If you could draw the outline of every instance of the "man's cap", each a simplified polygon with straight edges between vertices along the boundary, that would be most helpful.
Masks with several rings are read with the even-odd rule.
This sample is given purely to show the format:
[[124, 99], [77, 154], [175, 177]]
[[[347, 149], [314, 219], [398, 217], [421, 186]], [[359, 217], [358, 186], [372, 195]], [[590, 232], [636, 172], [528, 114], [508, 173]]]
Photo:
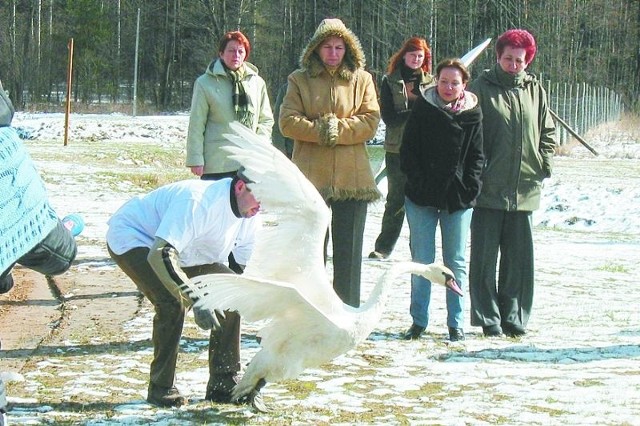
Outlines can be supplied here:
[[246, 168], [242, 166], [237, 170], [236, 175], [239, 179], [246, 183], [255, 183], [255, 182], [246, 176], [244, 172], [245, 172]]

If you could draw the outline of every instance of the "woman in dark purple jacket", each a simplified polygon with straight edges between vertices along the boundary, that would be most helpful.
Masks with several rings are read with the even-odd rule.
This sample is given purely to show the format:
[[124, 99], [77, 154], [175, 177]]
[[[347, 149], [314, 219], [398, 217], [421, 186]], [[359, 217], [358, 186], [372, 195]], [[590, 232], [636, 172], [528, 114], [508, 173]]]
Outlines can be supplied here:
[[[473, 207], [481, 189], [480, 175], [483, 163], [482, 113], [475, 95], [464, 90], [469, 79], [469, 72], [459, 59], [446, 59], [438, 64], [436, 71], [436, 86], [428, 88], [416, 102], [405, 128], [400, 152], [401, 168], [407, 177], [405, 189], [405, 207], [410, 229], [410, 246], [413, 260], [422, 263], [435, 262], [436, 244], [435, 234], [438, 223], [441, 227], [443, 263], [452, 270], [459, 285], [463, 288], [467, 281], [466, 252], [467, 239]], [[414, 322], [404, 336], [406, 340], [419, 338], [428, 326], [431, 283], [423, 277], [412, 275], [412, 284], [410, 313]], [[452, 292], [447, 292], [448, 329], [450, 341], [464, 340], [463, 323], [463, 299]]]

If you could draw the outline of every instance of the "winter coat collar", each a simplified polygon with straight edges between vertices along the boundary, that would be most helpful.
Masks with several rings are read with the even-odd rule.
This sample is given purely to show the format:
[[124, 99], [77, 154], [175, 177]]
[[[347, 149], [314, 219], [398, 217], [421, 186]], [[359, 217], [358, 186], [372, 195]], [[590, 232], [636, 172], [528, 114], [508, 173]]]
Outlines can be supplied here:
[[[430, 104], [442, 109], [444, 102], [438, 95], [435, 86], [429, 86], [422, 94], [423, 98]], [[475, 108], [478, 104], [478, 100], [477, 96], [473, 93], [465, 90], [465, 103], [462, 109], [458, 113], [458, 114]]]
[[[419, 86], [426, 88], [426, 86], [433, 85], [434, 83], [434, 77], [427, 72], [421, 71], [419, 79]], [[397, 67], [392, 73], [387, 75], [386, 77], [389, 81], [404, 84], [404, 81], [400, 67]]]
[[325, 19], [319, 25], [311, 39], [303, 51], [299, 60], [300, 64], [300, 68], [308, 72], [310, 76], [316, 77], [326, 70], [320, 58], [315, 51], [318, 47], [327, 37], [334, 36], [340, 37], [344, 40], [346, 47], [345, 55], [341, 65], [337, 69], [335, 75], [339, 78], [345, 80], [351, 80], [356, 69], [364, 69], [366, 63], [364, 52], [358, 38], [352, 31], [348, 29], [340, 19]]
[[[221, 61], [220, 58], [214, 58], [205, 71], [207, 74], [215, 76], [227, 76], [226, 70]], [[248, 62], [244, 62], [242, 66], [244, 67], [245, 71], [245, 76], [254, 75], [258, 75], [258, 68], [254, 65]]]
[[506, 88], [523, 87], [533, 82], [537, 81], [536, 75], [527, 71], [524, 71], [516, 76], [513, 76], [503, 71], [499, 64], [496, 63], [492, 68], [484, 70], [480, 77], [483, 78], [492, 84], [495, 85]]

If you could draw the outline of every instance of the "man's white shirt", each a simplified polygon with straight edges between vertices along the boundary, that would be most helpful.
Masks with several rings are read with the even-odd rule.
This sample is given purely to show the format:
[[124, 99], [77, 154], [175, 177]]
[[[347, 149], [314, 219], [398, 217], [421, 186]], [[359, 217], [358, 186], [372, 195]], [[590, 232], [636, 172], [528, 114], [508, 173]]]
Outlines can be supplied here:
[[240, 264], [246, 265], [251, 253], [257, 229], [260, 225], [259, 215], [246, 219], [236, 217], [231, 209], [230, 200], [231, 179], [223, 179], [218, 181], [198, 180], [194, 179], [181, 181], [161, 187], [147, 194], [133, 198], [127, 202], [110, 218], [107, 234], [107, 242], [114, 253], [120, 255], [134, 248], [141, 247], [151, 248], [156, 237], [162, 238], [173, 246], [179, 254], [181, 266], [192, 266], [210, 264], [215, 262], [226, 263], [229, 253], [233, 251], [235, 260]]

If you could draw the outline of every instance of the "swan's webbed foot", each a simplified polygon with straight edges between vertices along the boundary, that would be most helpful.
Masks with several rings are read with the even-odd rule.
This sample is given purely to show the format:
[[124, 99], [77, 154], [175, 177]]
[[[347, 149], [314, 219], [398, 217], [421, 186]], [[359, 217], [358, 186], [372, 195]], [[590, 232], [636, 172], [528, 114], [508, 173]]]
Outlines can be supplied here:
[[260, 390], [266, 385], [266, 381], [264, 379], [260, 379], [254, 388], [248, 393], [236, 399], [235, 402], [238, 404], [245, 404], [250, 405], [257, 411], [263, 413], [267, 413], [270, 411], [263, 399]]

